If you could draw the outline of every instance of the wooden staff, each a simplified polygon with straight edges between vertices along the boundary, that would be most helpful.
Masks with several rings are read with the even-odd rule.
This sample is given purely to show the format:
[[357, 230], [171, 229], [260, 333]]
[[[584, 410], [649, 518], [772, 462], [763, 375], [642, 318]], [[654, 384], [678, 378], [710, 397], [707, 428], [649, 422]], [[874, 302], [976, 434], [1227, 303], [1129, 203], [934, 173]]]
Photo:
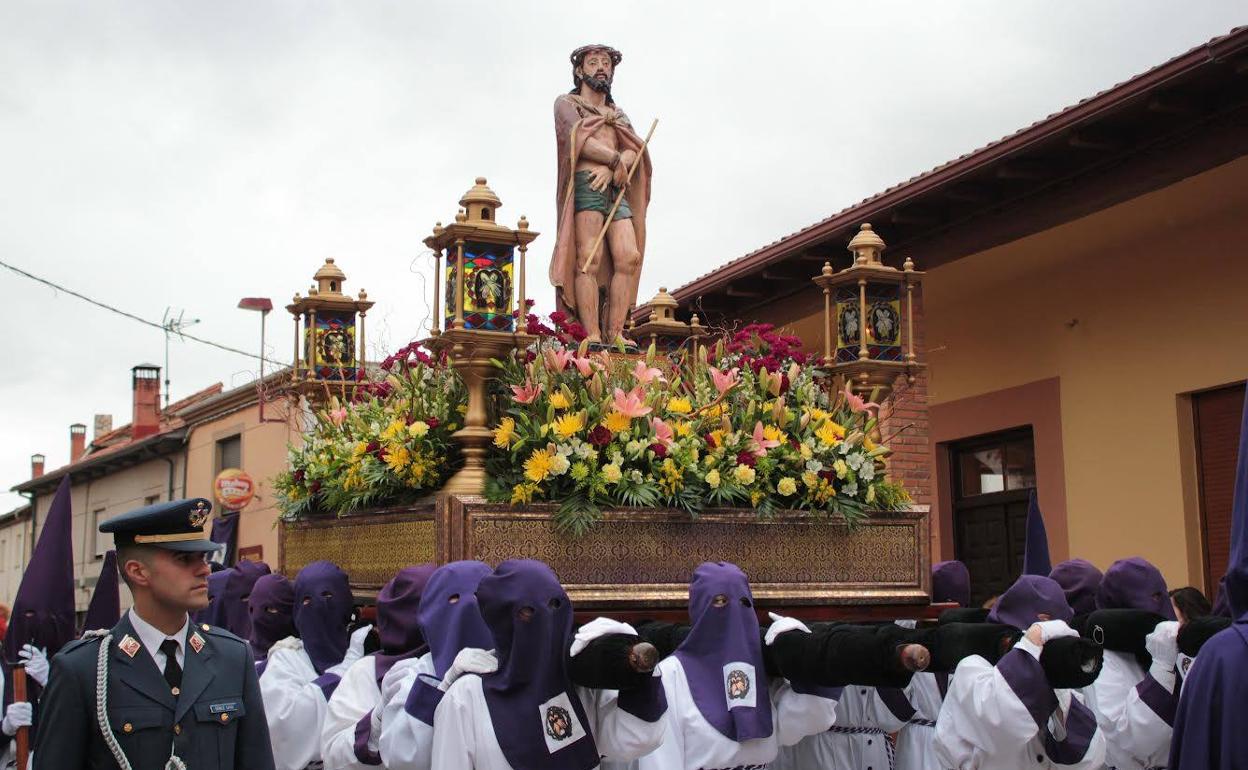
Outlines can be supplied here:
[[[27, 770], [29, 761], [29, 727], [23, 726], [16, 731], [15, 742], [16, 764], [17, 770]], [[24, 666], [18, 665], [12, 667], [13, 681], [13, 702], [27, 702], [27, 687], [26, 674]]]
[[653, 122], [633, 163], [628, 170], [627, 176], [601, 229], [581, 270], [582, 275], [587, 273], [593, 264], [595, 258], [614, 216], [622, 202], [624, 196], [637, 168], [643, 161], [648, 144], [657, 126], [657, 117]]

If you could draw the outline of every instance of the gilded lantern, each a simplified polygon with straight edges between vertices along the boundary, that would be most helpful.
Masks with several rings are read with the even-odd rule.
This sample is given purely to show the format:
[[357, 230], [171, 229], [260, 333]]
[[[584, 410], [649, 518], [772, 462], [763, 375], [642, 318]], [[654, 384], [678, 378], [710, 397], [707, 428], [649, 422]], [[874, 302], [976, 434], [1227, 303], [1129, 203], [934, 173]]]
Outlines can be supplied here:
[[293, 371], [296, 381], [312, 380], [342, 382], [354, 382], [364, 369], [364, 323], [367, 310], [375, 304], [368, 300], [366, 292], [361, 290], [357, 299], [343, 293], [346, 276], [332, 258], [327, 258], [313, 278], [316, 283], [310, 289], [306, 298], [296, 294], [287, 309], [294, 316], [295, 326], [294, 361]]
[[824, 292], [825, 341], [823, 367], [847, 377], [854, 391], [865, 394], [880, 388], [880, 399], [887, 397], [897, 376], [904, 374], [911, 382], [919, 365], [914, 346], [913, 291], [920, 285], [922, 273], [914, 269], [913, 261], [907, 257], [901, 270], [884, 264], [880, 256], [887, 245], [869, 224], [864, 223], [847, 247], [854, 257], [852, 265], [837, 273], [828, 262], [813, 280]]

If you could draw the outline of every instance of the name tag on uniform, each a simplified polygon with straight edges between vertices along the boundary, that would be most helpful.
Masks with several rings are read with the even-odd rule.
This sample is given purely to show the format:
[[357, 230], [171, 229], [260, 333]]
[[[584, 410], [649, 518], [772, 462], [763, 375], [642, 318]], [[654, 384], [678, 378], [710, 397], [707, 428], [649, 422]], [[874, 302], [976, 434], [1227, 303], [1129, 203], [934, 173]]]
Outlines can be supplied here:
[[211, 714], [233, 713], [238, 711], [240, 704], [237, 702], [225, 702], [227, 703], [209, 704], [209, 710]]

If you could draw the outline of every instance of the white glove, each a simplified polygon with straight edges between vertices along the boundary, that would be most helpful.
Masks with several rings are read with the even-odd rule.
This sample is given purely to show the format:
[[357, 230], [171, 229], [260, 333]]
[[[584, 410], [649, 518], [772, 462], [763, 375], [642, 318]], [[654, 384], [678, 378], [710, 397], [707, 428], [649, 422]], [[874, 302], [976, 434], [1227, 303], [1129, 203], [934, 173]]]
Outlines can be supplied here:
[[492, 650], [488, 651], [477, 648], [464, 648], [456, 656], [451, 666], [447, 671], [438, 688], [445, 693], [459, 677], [466, 673], [482, 675], [495, 672], [498, 667], [498, 661]]
[[1152, 632], [1147, 635], [1145, 641], [1146, 649], [1152, 658], [1154, 666], [1161, 665], [1164, 669], [1171, 670], [1175, 667], [1178, 655], [1177, 642], [1177, 636], [1180, 626], [1179, 621], [1162, 621], [1157, 624]]
[[376, 751], [378, 747], [380, 735], [381, 735], [383, 722], [382, 718], [384, 711], [385, 700], [376, 704], [370, 713], [371, 720], [370, 727], [370, 734], [367, 740], [367, 745], [370, 750]]
[[387, 704], [401, 691], [408, 691], [414, 683], [420, 670], [420, 658], [411, 658], [397, 662], [384, 677], [381, 686], [381, 704]]
[[636, 636], [636, 631], [631, 625], [605, 617], [599, 617], [580, 627], [577, 631], [570, 647], [570, 656], [576, 656], [581, 652], [594, 640], [603, 636], [614, 634], [626, 634]]
[[369, 633], [373, 629], [372, 625], [365, 625], [352, 633], [350, 639], [348, 650], [343, 659], [343, 669], [349, 668], [351, 664], [363, 657], [365, 640]]
[[15, 702], [8, 706], [2, 721], [0, 721], [0, 730], [7, 736], [13, 737], [21, 727], [28, 727], [32, 725], [33, 713], [32, 705], [28, 702]]
[[49, 670], [49, 663], [45, 651], [26, 643], [19, 652], [19, 657], [23, 662], [27, 675], [34, 679], [42, 687], [46, 686]]
[[802, 622], [798, 619], [782, 616], [772, 612], [768, 612], [769, 616], [772, 621], [766, 632], [764, 639], [766, 645], [770, 646], [779, 635], [788, 631], [799, 630], [810, 634], [810, 629]]

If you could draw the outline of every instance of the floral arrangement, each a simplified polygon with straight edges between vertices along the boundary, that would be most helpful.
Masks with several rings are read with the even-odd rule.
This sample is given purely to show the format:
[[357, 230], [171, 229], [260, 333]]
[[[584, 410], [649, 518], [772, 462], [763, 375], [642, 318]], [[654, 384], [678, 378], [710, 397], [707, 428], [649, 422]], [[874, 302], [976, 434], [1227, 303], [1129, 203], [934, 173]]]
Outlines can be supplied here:
[[750, 506], [765, 518], [779, 509], [803, 509], [820, 516], [839, 515], [852, 525], [873, 509], [898, 509], [911, 501], [904, 488], [885, 479], [882, 459], [890, 450], [870, 438], [877, 425], [878, 407], [820, 374], [797, 349], [801, 341], [777, 333], [768, 325], [751, 325], [699, 355], [687, 350], [673, 358], [656, 356], [653, 348], [644, 356], [590, 351], [560, 313], [551, 317], [558, 333], [540, 338], [536, 348], [500, 362], [504, 405], [495, 428], [487, 494], [491, 500], [521, 505], [546, 499], [561, 504], [556, 519], [561, 528], [579, 535], [594, 524], [604, 506], [667, 507], [683, 509], [695, 517], [706, 506]]
[[466, 405], [466, 393], [460, 380], [445, 360], [435, 359], [414, 342], [381, 362], [382, 375], [376, 380], [364, 380], [355, 386], [353, 398], [330, 396], [325, 407], [313, 415], [311, 428], [304, 433], [302, 446], [289, 448], [288, 469], [277, 476], [275, 484], [279, 507], [285, 517], [292, 518], [316, 512], [340, 514], [372, 506], [397, 504], [438, 489], [457, 467], [459, 458], [450, 436], [458, 428]]

